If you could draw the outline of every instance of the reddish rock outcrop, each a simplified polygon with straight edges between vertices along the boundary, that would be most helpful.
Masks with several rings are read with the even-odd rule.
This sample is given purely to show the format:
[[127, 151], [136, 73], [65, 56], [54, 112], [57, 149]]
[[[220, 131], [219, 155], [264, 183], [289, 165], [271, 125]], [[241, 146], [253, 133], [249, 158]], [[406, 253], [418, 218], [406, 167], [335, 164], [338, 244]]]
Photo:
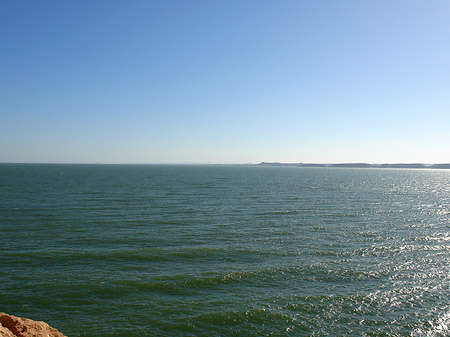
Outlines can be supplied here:
[[57, 330], [51, 327], [47, 323], [40, 321], [34, 321], [29, 319], [17, 317], [3, 313], [0, 313], [0, 337], [66, 337], [61, 333]]

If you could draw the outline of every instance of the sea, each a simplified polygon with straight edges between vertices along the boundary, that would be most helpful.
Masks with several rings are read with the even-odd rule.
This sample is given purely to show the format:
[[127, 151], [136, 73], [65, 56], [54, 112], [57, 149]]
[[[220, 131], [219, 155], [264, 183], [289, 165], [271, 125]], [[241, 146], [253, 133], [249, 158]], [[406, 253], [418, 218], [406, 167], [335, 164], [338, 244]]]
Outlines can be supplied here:
[[68, 336], [117, 337], [154, 336], [450, 336], [450, 170], [412, 169], [315, 168], [207, 165], [126, 165], [0, 164], [0, 312], [46, 322]]

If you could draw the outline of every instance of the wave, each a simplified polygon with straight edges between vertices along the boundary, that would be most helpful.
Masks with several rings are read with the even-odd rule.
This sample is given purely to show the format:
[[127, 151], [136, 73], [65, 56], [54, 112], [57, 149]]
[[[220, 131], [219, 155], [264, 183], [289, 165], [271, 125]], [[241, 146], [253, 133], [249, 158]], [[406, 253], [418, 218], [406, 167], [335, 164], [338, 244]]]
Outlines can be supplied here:
[[433, 320], [430, 320], [422, 325], [421, 327], [414, 329], [411, 333], [411, 337], [445, 337], [450, 336], [450, 311], [441, 315], [437, 318]]

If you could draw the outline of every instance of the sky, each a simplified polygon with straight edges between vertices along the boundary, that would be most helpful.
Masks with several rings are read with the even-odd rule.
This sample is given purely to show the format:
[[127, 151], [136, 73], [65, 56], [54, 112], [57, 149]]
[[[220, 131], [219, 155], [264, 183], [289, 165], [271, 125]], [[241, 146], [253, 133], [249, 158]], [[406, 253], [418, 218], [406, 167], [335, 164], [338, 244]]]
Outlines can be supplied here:
[[24, 0], [2, 0], [0, 7], [0, 162], [79, 163], [257, 163], [265, 161], [316, 163], [357, 162], [378, 163], [450, 163], [450, 2], [446, 0], [339, 0], [189, 0], [121, 0], [40, 1]]

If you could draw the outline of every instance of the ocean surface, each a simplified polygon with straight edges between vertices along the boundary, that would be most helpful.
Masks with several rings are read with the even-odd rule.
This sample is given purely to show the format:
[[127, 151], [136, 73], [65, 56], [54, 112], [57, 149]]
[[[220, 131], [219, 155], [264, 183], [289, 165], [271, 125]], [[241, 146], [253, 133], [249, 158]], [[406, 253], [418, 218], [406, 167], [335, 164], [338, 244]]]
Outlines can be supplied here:
[[374, 336], [450, 336], [450, 170], [437, 170], [261, 167], [250, 166], [69, 165], [0, 164], [0, 311], [47, 322], [68, 336]]

